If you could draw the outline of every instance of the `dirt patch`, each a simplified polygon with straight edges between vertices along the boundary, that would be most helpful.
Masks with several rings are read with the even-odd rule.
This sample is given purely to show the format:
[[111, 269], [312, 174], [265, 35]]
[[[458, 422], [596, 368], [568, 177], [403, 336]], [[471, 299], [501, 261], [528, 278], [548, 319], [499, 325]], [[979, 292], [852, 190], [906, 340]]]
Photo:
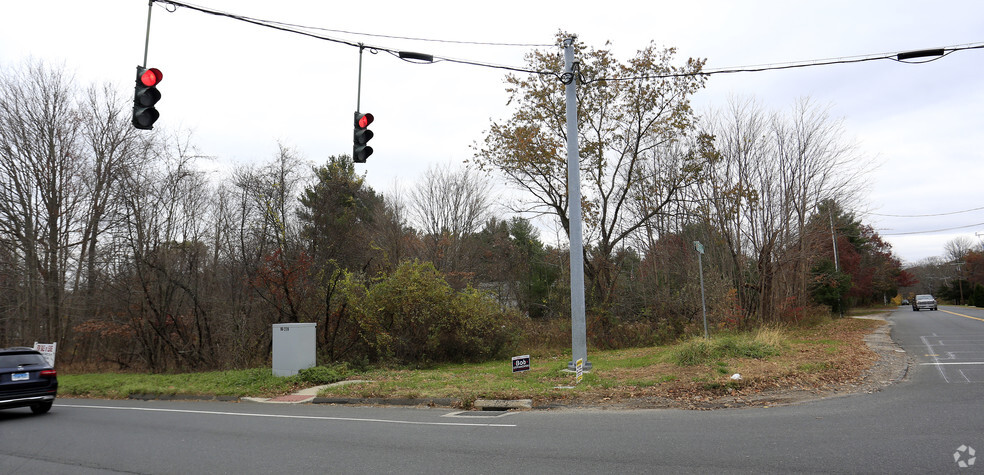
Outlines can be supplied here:
[[[891, 322], [885, 321], [883, 314], [837, 321], [814, 329], [799, 331], [781, 358], [729, 360], [691, 367], [668, 367], [650, 366], [634, 369], [617, 369], [618, 374], [605, 375], [619, 381], [644, 381], [635, 385], [629, 384], [582, 393], [573, 398], [557, 399], [547, 398], [533, 401], [536, 408], [580, 407], [602, 409], [676, 408], [697, 410], [784, 405], [860, 393], [872, 393], [905, 378], [909, 365], [907, 355], [890, 338]], [[658, 374], [674, 375], [660, 382]], [[734, 373], [740, 374], [742, 379], [731, 379]]]

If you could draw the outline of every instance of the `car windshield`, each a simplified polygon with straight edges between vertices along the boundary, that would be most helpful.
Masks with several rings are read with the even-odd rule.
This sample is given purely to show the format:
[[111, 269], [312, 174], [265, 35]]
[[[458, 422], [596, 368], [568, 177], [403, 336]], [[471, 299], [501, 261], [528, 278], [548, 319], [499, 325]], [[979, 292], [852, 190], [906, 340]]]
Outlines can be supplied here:
[[933, 297], [930, 295], [918, 295], [916, 298], [916, 300], [933, 300]]
[[0, 354], [0, 367], [7, 368], [23, 366], [42, 366], [46, 365], [46, 362], [40, 354], [32, 353], [17, 353], [13, 354]]

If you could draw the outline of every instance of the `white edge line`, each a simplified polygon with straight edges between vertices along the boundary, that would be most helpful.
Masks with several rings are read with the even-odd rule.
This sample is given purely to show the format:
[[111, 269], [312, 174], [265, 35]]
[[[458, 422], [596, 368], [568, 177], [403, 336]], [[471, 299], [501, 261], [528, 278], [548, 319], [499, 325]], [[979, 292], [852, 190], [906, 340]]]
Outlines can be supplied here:
[[430, 422], [408, 421], [377, 419], [322, 416], [308, 416], [228, 412], [154, 408], [82, 405], [72, 404], [59, 404], [55, 407], [118, 410], [127, 410], [153, 412], [220, 415], [251, 417], [292, 419], [337, 421], [382, 423], [410, 425], [454, 426], [473, 427], [516, 427], [516, 424], [465, 423], [443, 422]]
[[930, 344], [926, 336], [921, 336], [922, 341], [926, 346], [928, 350], [928, 354], [932, 354], [934, 362], [942, 377], [946, 383], [950, 383], [944, 372], [942, 367], [940, 366], [940, 362], [938, 358], [937, 353]]
[[920, 365], [984, 365], [984, 362], [933, 362], [931, 363], [920, 363]]

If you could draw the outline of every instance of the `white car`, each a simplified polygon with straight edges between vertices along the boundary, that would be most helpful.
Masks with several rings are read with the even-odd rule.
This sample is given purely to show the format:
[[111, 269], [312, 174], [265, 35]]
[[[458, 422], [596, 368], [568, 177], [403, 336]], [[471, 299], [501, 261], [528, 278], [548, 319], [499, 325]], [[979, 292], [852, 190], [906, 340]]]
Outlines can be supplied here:
[[917, 295], [912, 301], [912, 307], [914, 311], [925, 310], [938, 310], [937, 300], [932, 295], [926, 294], [922, 295]]

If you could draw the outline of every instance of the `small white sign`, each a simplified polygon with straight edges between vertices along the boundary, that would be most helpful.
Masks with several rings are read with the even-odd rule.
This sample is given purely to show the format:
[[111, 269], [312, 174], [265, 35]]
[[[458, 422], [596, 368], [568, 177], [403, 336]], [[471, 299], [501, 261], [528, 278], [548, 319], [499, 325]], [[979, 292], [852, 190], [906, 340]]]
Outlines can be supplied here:
[[516, 356], [512, 357], [512, 373], [520, 372], [529, 371], [531, 366], [531, 360], [529, 355], [524, 355], [520, 356]]
[[34, 349], [40, 352], [50, 366], [54, 367], [55, 363], [56, 349], [56, 343], [52, 343], [48, 344], [35, 342], [34, 345]]

